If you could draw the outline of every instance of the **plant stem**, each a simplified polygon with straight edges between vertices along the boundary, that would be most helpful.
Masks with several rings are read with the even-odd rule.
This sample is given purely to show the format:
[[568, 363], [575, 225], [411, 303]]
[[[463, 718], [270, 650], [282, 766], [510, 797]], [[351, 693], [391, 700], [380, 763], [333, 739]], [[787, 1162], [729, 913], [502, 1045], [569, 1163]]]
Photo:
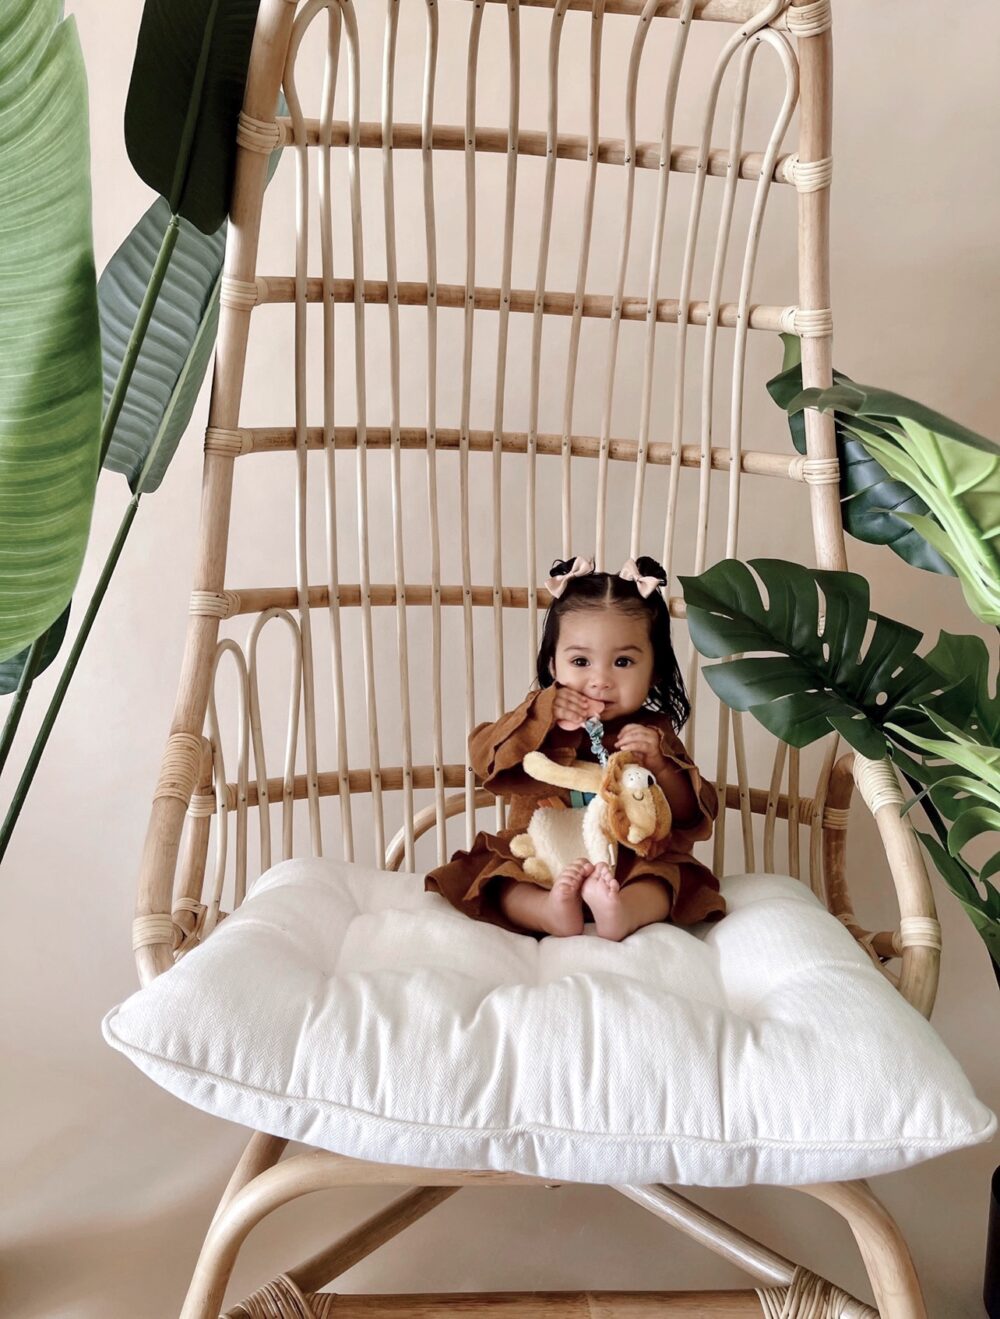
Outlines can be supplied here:
[[0, 736], [0, 771], [1, 773], [8, 757], [12, 742], [21, 718], [26, 700], [40, 663], [48, 630], [41, 635], [31, 645], [15, 694]]
[[173, 213], [179, 210], [188, 176], [194, 138], [201, 110], [208, 64], [220, 0], [211, 0], [210, 8], [204, 19], [201, 46], [189, 97], [169, 194], [166, 199]]
[[0, 831], [0, 862], [5, 854], [9, 841], [70, 682], [130, 530], [141, 496], [137, 494], [130, 501], [101, 574], [35, 741]]

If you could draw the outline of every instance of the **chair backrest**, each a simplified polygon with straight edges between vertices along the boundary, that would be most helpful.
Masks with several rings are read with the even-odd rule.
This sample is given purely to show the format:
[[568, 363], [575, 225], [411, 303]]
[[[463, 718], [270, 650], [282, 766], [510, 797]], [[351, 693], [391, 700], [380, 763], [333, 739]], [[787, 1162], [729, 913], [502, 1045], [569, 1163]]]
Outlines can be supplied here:
[[[835, 742], [814, 758], [807, 795], [800, 758], [717, 707], [686, 638], [677, 573], [699, 572], [721, 557], [763, 552], [845, 567], [831, 419], [808, 415], [808, 456], [795, 455], [762, 383], [778, 368], [777, 332], [800, 336], [806, 385], [829, 384], [832, 323], [828, 273], [831, 57], [829, 0], [392, 0], [380, 5], [341, 0], [262, 0], [244, 107], [206, 451], [200, 541], [180, 691], [148, 834], [139, 907], [147, 972], [169, 961], [168, 920], [200, 938], [245, 890], [247, 875], [295, 850], [423, 870], [469, 842], [487, 800], [487, 828], [503, 823], [503, 808], [477, 789], [464, 747], [471, 727], [522, 700], [532, 680], [549, 562], [581, 552], [614, 570], [630, 555], [654, 554], [670, 572], [675, 641], [696, 710], [685, 736], [735, 814], [744, 868], [801, 870], [799, 831], [808, 827], [816, 892], [822, 808]], [[750, 497], [775, 510], [766, 544], [740, 544], [740, 509]], [[289, 264], [276, 272], [258, 267], [262, 217], [270, 250], [285, 232]], [[242, 401], [262, 373], [271, 373], [267, 414], [256, 425]], [[265, 196], [268, 154], [280, 145], [285, 155]], [[726, 866], [724, 823], [708, 858]], [[756, 275], [776, 289], [772, 302], [756, 301]], [[765, 230], [767, 203], [786, 216]], [[290, 642], [279, 678], [278, 634]], [[280, 87], [289, 113], [274, 118]], [[797, 116], [797, 151], [785, 146]], [[779, 819], [788, 836], [776, 853]]]

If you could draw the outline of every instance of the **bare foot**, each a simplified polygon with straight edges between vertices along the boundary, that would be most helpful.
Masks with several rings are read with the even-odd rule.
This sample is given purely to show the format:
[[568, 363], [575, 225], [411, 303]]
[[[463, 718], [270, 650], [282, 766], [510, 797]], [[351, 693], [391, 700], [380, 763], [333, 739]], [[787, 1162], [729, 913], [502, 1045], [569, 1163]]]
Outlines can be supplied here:
[[549, 934], [560, 936], [582, 935], [584, 925], [581, 889], [593, 869], [593, 864], [582, 858], [563, 869], [555, 879], [547, 896], [544, 915], [544, 927]]
[[592, 872], [585, 880], [581, 889], [581, 896], [593, 914], [599, 937], [619, 942], [633, 932], [634, 925], [623, 903], [619, 884], [608, 865], [602, 862], [595, 865]]

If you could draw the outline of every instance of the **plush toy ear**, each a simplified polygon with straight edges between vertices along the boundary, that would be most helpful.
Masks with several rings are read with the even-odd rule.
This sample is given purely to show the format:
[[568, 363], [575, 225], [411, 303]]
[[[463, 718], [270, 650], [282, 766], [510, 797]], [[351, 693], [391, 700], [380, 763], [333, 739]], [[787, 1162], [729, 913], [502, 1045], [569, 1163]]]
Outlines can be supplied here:
[[630, 824], [628, 817], [617, 796], [606, 798], [607, 822], [607, 830], [614, 839], [628, 847], [633, 846], [626, 841]]

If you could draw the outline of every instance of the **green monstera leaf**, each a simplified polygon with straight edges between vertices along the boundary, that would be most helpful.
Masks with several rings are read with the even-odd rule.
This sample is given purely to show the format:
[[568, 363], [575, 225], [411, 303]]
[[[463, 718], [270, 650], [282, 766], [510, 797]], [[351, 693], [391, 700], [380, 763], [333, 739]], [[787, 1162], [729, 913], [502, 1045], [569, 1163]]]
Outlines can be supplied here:
[[[871, 611], [868, 582], [858, 574], [808, 569], [782, 560], [756, 559], [747, 564], [731, 559], [722, 561], [698, 577], [681, 577], [691, 638], [699, 653], [713, 659], [756, 651], [777, 652], [765, 656], [731, 659], [704, 669], [705, 679], [722, 700], [736, 710], [748, 711], [763, 725], [792, 746], [803, 747], [835, 729], [864, 756], [877, 760], [886, 756], [887, 744], [883, 726], [898, 706], [911, 705], [942, 687], [940, 676], [916, 652], [922, 633]], [[870, 621], [874, 626], [866, 642]]]
[[1000, 626], [1000, 445], [914, 401], [884, 390], [842, 381], [826, 390], [806, 390], [787, 405], [791, 413], [813, 406], [821, 411], [834, 410], [865, 448], [893, 478], [904, 483], [927, 504], [928, 513], [900, 512], [901, 519], [913, 528], [944, 558], [959, 578], [968, 607], [984, 622]]
[[[904, 482], [894, 479], [869, 452], [841, 415], [834, 411], [835, 433], [841, 469], [840, 489], [842, 519], [846, 532], [863, 542], [886, 546], [912, 566], [946, 575], [955, 575], [947, 561], [903, 515], [929, 515], [928, 505]], [[778, 406], [785, 410], [802, 395], [801, 342], [796, 335], [782, 334], [784, 357], [781, 373], [767, 382], [767, 390]], [[794, 447], [801, 455], [806, 453], [805, 416], [803, 410], [789, 413], [788, 422]], [[833, 384], [853, 385], [850, 378], [833, 369]], [[871, 425], [867, 428], [873, 435], [883, 434], [878, 427]], [[854, 426], [864, 426], [855, 418]]]
[[0, 15], [0, 575], [0, 662], [17, 655], [56, 621], [67, 607], [81, 568], [89, 534], [98, 469], [100, 414], [100, 356], [95, 274], [92, 246], [88, 119], [86, 79], [75, 22], [63, 20], [59, 0], [10, 0]]

